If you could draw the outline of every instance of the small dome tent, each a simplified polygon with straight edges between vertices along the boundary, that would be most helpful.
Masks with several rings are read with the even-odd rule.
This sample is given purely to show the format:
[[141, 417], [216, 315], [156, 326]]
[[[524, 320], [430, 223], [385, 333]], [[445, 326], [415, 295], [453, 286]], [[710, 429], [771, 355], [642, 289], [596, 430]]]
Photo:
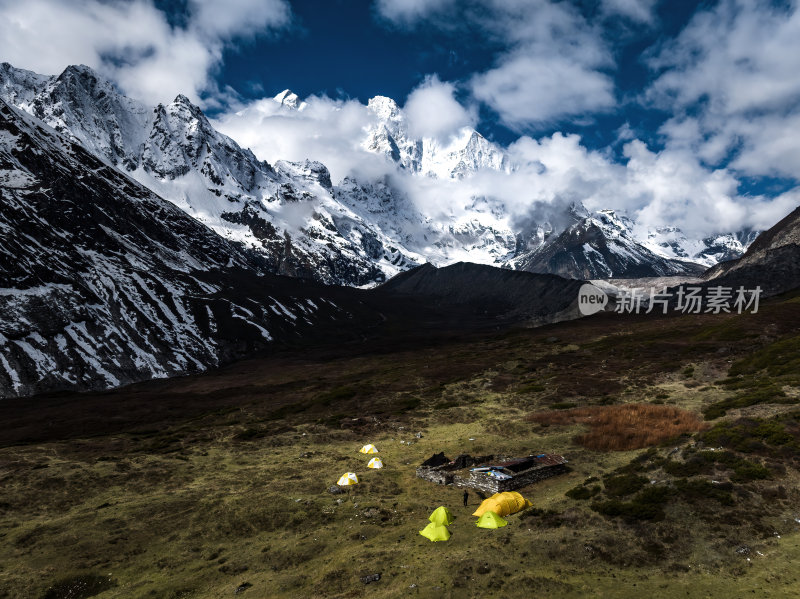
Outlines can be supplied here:
[[358, 484], [358, 479], [356, 474], [351, 472], [347, 472], [341, 476], [336, 485], [342, 486], [346, 486]]
[[365, 444], [359, 451], [363, 454], [374, 454], [379, 453], [377, 448], [372, 444]]
[[453, 517], [450, 511], [446, 506], [440, 506], [435, 509], [429, 517], [430, 522], [441, 525], [450, 525], [453, 521]]
[[486, 511], [481, 516], [476, 523], [476, 526], [480, 528], [495, 529], [506, 526], [509, 523], [493, 511]]
[[450, 537], [450, 533], [446, 526], [430, 522], [423, 530], [418, 533], [433, 542], [442, 541], [447, 541]]
[[383, 463], [380, 457], [373, 457], [367, 464], [368, 468], [379, 469], [384, 467]]

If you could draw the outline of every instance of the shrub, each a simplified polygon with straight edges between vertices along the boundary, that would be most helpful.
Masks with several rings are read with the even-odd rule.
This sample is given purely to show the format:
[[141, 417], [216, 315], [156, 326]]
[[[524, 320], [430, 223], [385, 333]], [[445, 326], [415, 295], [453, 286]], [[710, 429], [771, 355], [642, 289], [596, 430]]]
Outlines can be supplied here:
[[714, 461], [709, 459], [703, 454], [698, 454], [690, 457], [682, 462], [668, 460], [663, 465], [664, 470], [669, 474], [676, 477], [687, 477], [710, 473], [713, 469]]
[[648, 480], [644, 477], [634, 474], [622, 474], [615, 476], [609, 476], [604, 478], [605, 491], [607, 495], [615, 497], [623, 497], [634, 493], [643, 487], [648, 484]]
[[730, 479], [735, 482], [747, 482], [755, 480], [761, 480], [770, 478], [771, 474], [770, 470], [763, 465], [742, 460], [743, 463], [739, 464], [734, 467], [734, 472]]
[[786, 396], [785, 392], [779, 387], [772, 383], [766, 383], [760, 386], [748, 389], [737, 395], [714, 403], [704, 408], [703, 413], [706, 420], [712, 420], [725, 415], [730, 409], [747, 407], [760, 404], [769, 403], [794, 403], [795, 400]]
[[690, 433], [708, 428], [696, 414], [670, 406], [646, 404], [622, 404], [624, 405], [594, 406], [536, 413], [527, 416], [526, 420], [544, 425], [587, 424], [590, 428], [590, 432], [574, 437], [576, 442], [590, 449], [610, 451], [638, 449], [657, 445], [686, 433]]
[[625, 502], [615, 499], [607, 501], [592, 504], [591, 508], [599, 513], [609, 517], [621, 517], [626, 520], [632, 521], [643, 520], [657, 521], [663, 519], [665, 515], [663, 510], [660, 505], [636, 502], [637, 501]]
[[569, 498], [576, 500], [586, 500], [591, 498], [598, 494], [601, 489], [597, 485], [590, 487], [579, 485], [567, 491], [565, 495]]
[[707, 444], [721, 446], [745, 453], [757, 452], [778, 455], [784, 455], [800, 452], [800, 430], [797, 426], [796, 419], [799, 413], [790, 413], [767, 420], [754, 418], [750, 419], [741, 419], [735, 422], [723, 422], [716, 424], [713, 428], [702, 435], [700, 439]]
[[531, 383], [523, 385], [518, 388], [518, 393], [534, 393], [546, 391], [546, 387], [542, 384], [538, 383]]
[[625, 502], [618, 499], [613, 499], [592, 504], [591, 509], [609, 517], [620, 517], [629, 521], [660, 521], [666, 516], [662, 508], [675, 493], [672, 488], [661, 485], [649, 485], [636, 494], [630, 501]]
[[729, 491], [730, 485], [716, 485], [704, 480], [696, 480], [679, 479], [675, 481], [675, 487], [680, 496], [685, 500], [691, 502], [704, 501], [702, 500], [711, 499], [727, 506], [733, 505], [733, 499]]

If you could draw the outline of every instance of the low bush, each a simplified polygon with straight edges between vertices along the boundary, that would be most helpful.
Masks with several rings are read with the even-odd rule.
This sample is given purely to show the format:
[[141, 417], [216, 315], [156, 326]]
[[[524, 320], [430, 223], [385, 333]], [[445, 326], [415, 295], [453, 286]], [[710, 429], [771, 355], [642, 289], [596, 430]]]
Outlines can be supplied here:
[[714, 461], [706, 458], [705, 455], [696, 455], [689, 456], [684, 462], [669, 460], [665, 461], [663, 465], [664, 470], [669, 474], [676, 477], [689, 477], [704, 474], [708, 474], [713, 471]]
[[716, 402], [704, 408], [703, 413], [706, 420], [713, 420], [726, 415], [727, 411], [736, 408], [742, 408], [765, 403], [796, 403], [795, 399], [787, 396], [785, 392], [778, 386], [772, 383], [765, 383], [764, 385], [748, 389], [740, 393], [733, 397]]
[[586, 500], [591, 498], [598, 494], [601, 490], [599, 486], [595, 485], [591, 487], [580, 485], [567, 491], [565, 495], [569, 498], [576, 500]]
[[605, 493], [610, 496], [615, 497], [623, 497], [634, 493], [649, 483], [647, 478], [634, 474], [620, 474], [622, 475], [610, 476], [604, 478]]
[[675, 489], [683, 500], [695, 503], [711, 499], [723, 505], [728, 506], [733, 505], [733, 499], [730, 492], [732, 485], [716, 484], [703, 480], [693, 479], [695, 480], [679, 479], [675, 481]]

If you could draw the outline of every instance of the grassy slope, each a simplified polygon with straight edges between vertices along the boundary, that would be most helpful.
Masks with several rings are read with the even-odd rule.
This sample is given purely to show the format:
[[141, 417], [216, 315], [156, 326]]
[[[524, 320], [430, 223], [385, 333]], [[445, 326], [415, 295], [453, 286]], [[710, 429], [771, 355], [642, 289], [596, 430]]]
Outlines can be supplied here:
[[[662, 522], [630, 522], [601, 515], [563, 493], [588, 479], [617, 471], [646, 450], [604, 453], [589, 451], [572, 441], [582, 426], [542, 426], [525, 421], [524, 416], [555, 404], [593, 405], [639, 401], [673, 404], [697, 412], [726, 400], [724, 421], [751, 415], [768, 417], [797, 409], [797, 383], [787, 371], [777, 370], [784, 396], [764, 396], [757, 405], [739, 406], [729, 401], [764, 385], [763, 355], [790, 363], [797, 358], [800, 316], [795, 297], [764, 305], [758, 315], [623, 320], [614, 315], [525, 331], [502, 332], [399, 351], [373, 351], [337, 359], [314, 354], [251, 361], [202, 377], [140, 385], [78, 401], [121, 407], [98, 418], [69, 405], [76, 398], [55, 398], [36, 415], [18, 406], [1, 414], [30, 440], [24, 444], [7, 429], [0, 464], [0, 597], [42, 597], [55, 582], [87, 574], [115, 584], [96, 597], [230, 597], [241, 583], [251, 583], [241, 597], [396, 597], [546, 596], [667, 597], [797, 596], [800, 544], [798, 463], [790, 452], [781, 460], [756, 452], [774, 470], [770, 478], [735, 485], [732, 506], [703, 499], [669, 501]], [[573, 471], [524, 490], [537, 509], [509, 517], [510, 526], [494, 531], [477, 529], [468, 514], [478, 505], [474, 493], [469, 510], [461, 508], [461, 491], [416, 480], [413, 468], [438, 450], [447, 454], [548, 451], [567, 455]], [[432, 544], [418, 535], [434, 507], [447, 504], [456, 516], [450, 542]], [[325, 492], [346, 470], [357, 471], [363, 482], [344, 497]], [[371, 472], [357, 449], [366, 441], [377, 444], [387, 468]], [[664, 460], [673, 447], [689, 447], [696, 439], [684, 438], [657, 450]], [[358, 577], [380, 571], [381, 581], [365, 586]], [[697, 479], [723, 478], [731, 473], [718, 469]], [[736, 364], [737, 384], [731, 384], [727, 371]], [[148, 406], [162, 406], [148, 423]], [[124, 405], [140, 415], [126, 420]], [[662, 469], [646, 474], [664, 480]]]

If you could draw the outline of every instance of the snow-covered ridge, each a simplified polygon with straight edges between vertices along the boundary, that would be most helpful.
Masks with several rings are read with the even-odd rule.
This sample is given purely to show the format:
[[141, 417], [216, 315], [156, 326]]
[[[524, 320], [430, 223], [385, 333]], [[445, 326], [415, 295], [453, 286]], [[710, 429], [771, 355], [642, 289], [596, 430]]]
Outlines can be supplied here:
[[200, 371], [277, 341], [287, 341], [314, 330], [320, 323], [347, 320], [347, 312], [320, 297], [320, 288], [267, 274], [268, 264], [261, 256], [223, 238], [83, 148], [27, 114], [0, 102], [0, 219], [0, 399], [62, 389], [102, 389], [140, 380]]
[[[420, 263], [430, 262], [438, 266], [465, 261], [522, 269], [535, 262], [530, 253], [543, 250], [576, 221], [570, 209], [541, 222], [517, 222], [498, 199], [487, 195], [459, 198], [460, 205], [436, 212], [421, 209], [408, 187], [408, 174], [424, 188], [425, 182], [436, 179], [438, 192], [447, 193], [451, 181], [454, 192], [457, 181], [484, 173], [508, 173], [515, 168], [504, 150], [467, 126], [446, 140], [412, 137], [406, 115], [393, 99], [381, 96], [370, 99], [367, 108], [374, 120], [364, 132], [362, 148], [385, 159], [390, 174], [374, 179], [351, 175], [334, 182], [325, 165], [312, 161], [267, 163], [214, 129], [202, 111], [181, 94], [170, 104], [148, 107], [119, 93], [114, 86], [85, 66], [71, 66], [58, 76], [46, 77], [4, 64], [0, 66], [0, 97], [37, 117], [168, 200], [226, 238], [262, 252], [272, 272], [337, 284], [369, 287]], [[633, 223], [618, 218], [612, 223], [598, 212], [589, 223], [612, 243], [589, 241], [588, 246], [602, 255], [623, 236], [625, 251], [638, 255], [636, 262], [654, 260], [660, 263], [656, 270], [683, 272], [683, 260], [706, 266], [738, 255], [752, 239], [748, 234], [727, 235], [714, 240], [689, 240], [663, 231], [640, 233]], [[284, 118], [307, 111], [309, 105], [288, 89], [269, 100]], [[615, 270], [631, 261], [604, 258], [598, 273], [610, 269], [610, 276], [628, 276], [630, 272]], [[553, 271], [578, 278], [585, 269], [559, 266]], [[25, 184], [14, 175], [0, 175], [7, 185]]]

